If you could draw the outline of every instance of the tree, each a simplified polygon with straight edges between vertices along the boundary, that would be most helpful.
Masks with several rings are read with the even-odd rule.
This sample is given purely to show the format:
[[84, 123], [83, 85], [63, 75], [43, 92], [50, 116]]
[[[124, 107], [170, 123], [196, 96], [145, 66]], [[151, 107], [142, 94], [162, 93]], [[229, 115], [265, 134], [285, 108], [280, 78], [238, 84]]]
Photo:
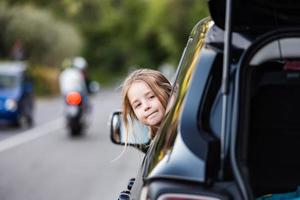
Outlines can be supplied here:
[[177, 65], [189, 34], [196, 22], [204, 17], [208, 16], [208, 9], [205, 1], [193, 0], [153, 0], [149, 1], [141, 0], [66, 0], [59, 1], [31, 0], [8, 0], [10, 5], [35, 5], [42, 6], [50, 10], [60, 18], [74, 25], [81, 33], [83, 39], [83, 46], [82, 53], [87, 59], [91, 66], [112, 71], [114, 72], [118, 69], [125, 69], [133, 65], [156, 68], [161, 64], [167, 62]]
[[6, 56], [10, 55], [11, 48], [17, 43], [15, 42], [21, 43], [25, 54], [25, 58], [28, 59], [34, 63], [49, 65], [59, 65], [64, 58], [77, 55], [81, 50], [81, 45], [82, 45], [80, 36], [72, 26], [57, 20], [52, 16], [50, 12], [31, 6], [21, 6], [10, 8], [2, 5], [1, 9], [6, 12], [1, 12], [0, 18], [0, 22], [2, 26], [1, 36], [0, 40]]

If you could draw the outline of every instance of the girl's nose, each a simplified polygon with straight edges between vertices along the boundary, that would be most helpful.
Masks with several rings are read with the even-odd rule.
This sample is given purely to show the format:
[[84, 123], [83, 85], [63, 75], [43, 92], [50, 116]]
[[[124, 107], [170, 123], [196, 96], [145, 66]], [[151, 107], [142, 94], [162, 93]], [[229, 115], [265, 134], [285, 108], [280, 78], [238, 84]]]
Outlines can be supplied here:
[[147, 102], [145, 102], [144, 107], [144, 111], [146, 111], [150, 109], [150, 104]]

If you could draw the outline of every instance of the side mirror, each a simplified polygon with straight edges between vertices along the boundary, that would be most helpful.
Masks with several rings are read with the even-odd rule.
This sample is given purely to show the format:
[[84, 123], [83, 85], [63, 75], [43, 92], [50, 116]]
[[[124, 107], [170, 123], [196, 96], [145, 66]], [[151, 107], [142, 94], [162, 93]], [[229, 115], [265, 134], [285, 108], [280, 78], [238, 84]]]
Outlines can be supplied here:
[[94, 94], [100, 91], [100, 85], [97, 81], [93, 81], [89, 83], [89, 90], [91, 94]]
[[121, 111], [116, 111], [111, 115], [110, 122], [110, 133], [112, 142], [116, 144], [125, 145], [126, 142], [127, 144], [128, 145], [133, 146], [144, 145], [148, 144], [150, 141], [149, 135], [149, 131], [147, 127], [141, 124], [135, 120], [129, 119], [128, 135], [126, 132], [125, 125], [124, 127], [124, 122]]
[[115, 113], [114, 111], [110, 118], [110, 131], [111, 141], [116, 144], [121, 144], [121, 140], [122, 134], [124, 134], [121, 129], [123, 129], [122, 124], [123, 123], [121, 117], [121, 113], [120, 111], [116, 111]]

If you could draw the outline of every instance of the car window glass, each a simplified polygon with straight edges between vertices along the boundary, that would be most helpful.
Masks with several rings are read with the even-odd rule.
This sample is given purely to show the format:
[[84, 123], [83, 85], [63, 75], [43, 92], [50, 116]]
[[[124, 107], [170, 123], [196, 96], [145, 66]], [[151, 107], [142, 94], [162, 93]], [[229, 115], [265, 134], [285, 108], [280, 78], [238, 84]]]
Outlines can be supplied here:
[[16, 76], [8, 75], [4, 75], [0, 74], [0, 89], [9, 89], [14, 88], [17, 84], [17, 78]]
[[171, 150], [177, 135], [177, 127], [179, 118], [182, 108], [186, 93], [190, 83], [193, 73], [196, 68], [198, 62], [199, 54], [201, 50], [204, 45], [204, 33], [208, 30], [210, 21], [208, 19], [201, 22], [192, 32], [187, 44], [185, 52], [183, 55], [179, 65], [180, 70], [178, 72], [177, 78], [174, 85], [174, 95], [173, 105], [162, 124], [160, 131], [158, 134], [156, 150], [154, 154], [155, 159], [157, 159], [155, 162], [159, 161]]

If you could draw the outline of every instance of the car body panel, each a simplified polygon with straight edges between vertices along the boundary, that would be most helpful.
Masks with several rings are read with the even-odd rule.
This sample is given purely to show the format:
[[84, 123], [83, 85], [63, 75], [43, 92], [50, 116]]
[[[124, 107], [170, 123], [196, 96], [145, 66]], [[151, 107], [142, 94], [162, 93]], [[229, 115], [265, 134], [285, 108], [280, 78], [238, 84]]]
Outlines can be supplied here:
[[5, 90], [0, 89], [0, 98], [3, 99], [9, 98], [18, 99], [20, 96], [20, 92], [21, 88], [19, 87], [14, 87], [16, 88], [8, 89], [3, 89]]

